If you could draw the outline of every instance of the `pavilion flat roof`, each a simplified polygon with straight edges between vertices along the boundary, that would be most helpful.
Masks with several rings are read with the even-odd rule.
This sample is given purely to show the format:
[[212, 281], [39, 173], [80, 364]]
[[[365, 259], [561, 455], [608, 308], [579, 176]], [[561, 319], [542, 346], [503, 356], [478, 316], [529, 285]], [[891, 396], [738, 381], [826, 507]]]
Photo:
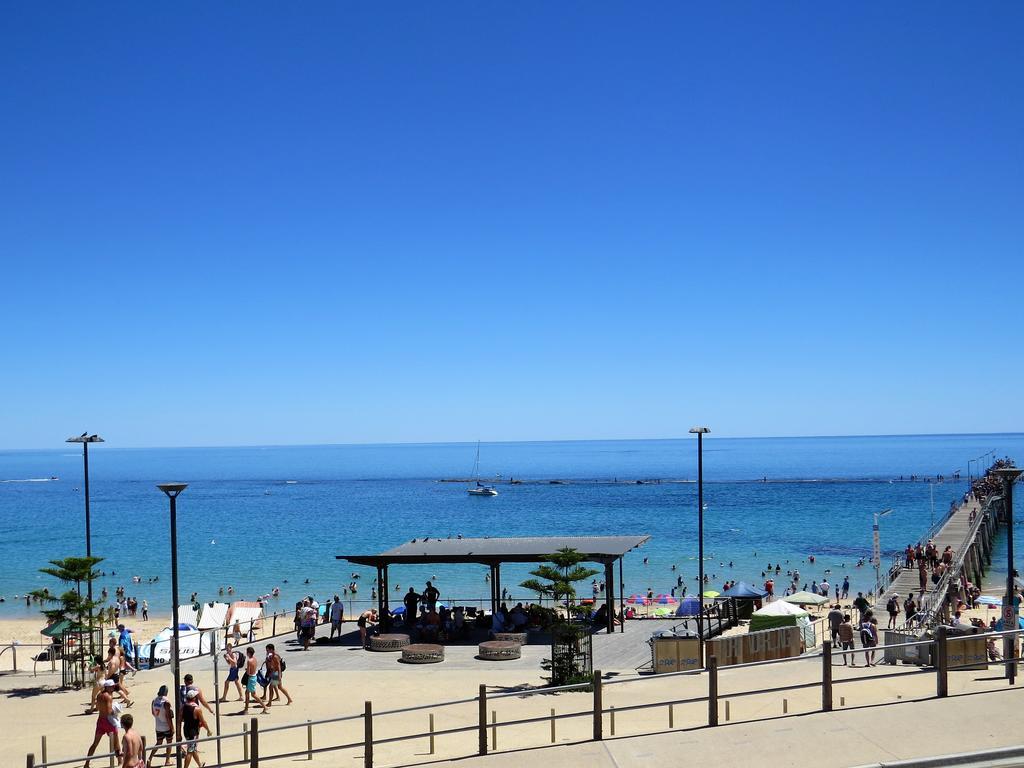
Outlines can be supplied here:
[[493, 538], [430, 538], [416, 539], [378, 554], [337, 555], [337, 559], [370, 566], [404, 563], [472, 563], [539, 562], [559, 549], [571, 548], [585, 555], [589, 561], [608, 562], [616, 559], [649, 540], [648, 535], [630, 535], [626, 536], [572, 536]]

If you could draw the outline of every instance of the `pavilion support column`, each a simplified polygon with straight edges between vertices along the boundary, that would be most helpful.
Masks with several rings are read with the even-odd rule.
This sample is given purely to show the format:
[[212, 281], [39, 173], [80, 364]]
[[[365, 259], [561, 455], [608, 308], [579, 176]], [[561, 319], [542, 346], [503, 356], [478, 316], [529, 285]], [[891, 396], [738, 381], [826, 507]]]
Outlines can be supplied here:
[[377, 590], [378, 614], [381, 618], [384, 614], [384, 604], [383, 599], [385, 592], [384, 573], [382, 567], [378, 563], [377, 568], [377, 580], [376, 578]]
[[495, 602], [500, 605], [502, 601], [502, 564], [499, 562], [495, 562]]
[[622, 611], [622, 617], [620, 623], [620, 633], [624, 631], [625, 624], [624, 601], [624, 590], [623, 567], [622, 557], [618, 557], [619, 567], [619, 599], [620, 611]]
[[607, 618], [607, 633], [611, 635], [614, 631], [614, 572], [613, 563], [610, 561], [605, 563], [605, 594]]
[[491, 601], [491, 613], [492, 617], [496, 615], [498, 606], [496, 600], [495, 586], [497, 578], [495, 564], [491, 563], [489, 566], [490, 570], [490, 583], [491, 587], [490, 591]]
[[389, 595], [388, 593], [390, 589], [388, 565], [386, 562], [383, 567], [383, 578], [384, 584], [379, 594], [382, 602], [382, 609], [380, 615], [380, 622], [383, 627], [385, 632], [389, 632], [391, 628], [391, 619], [389, 607]]

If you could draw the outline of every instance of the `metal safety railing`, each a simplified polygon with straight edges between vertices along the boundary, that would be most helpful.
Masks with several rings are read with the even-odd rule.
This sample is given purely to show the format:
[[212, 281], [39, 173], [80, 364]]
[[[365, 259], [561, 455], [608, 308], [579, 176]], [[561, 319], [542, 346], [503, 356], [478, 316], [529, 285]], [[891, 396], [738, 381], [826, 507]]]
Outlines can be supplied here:
[[[492, 694], [482, 684], [476, 697], [374, 712], [372, 702], [365, 701], [362, 713], [262, 728], [254, 716], [241, 733], [210, 736], [191, 741], [197, 745], [214, 743], [218, 749], [217, 766], [247, 765], [253, 768], [270, 761], [305, 757], [310, 761], [317, 754], [362, 748], [364, 768], [374, 766], [374, 745], [427, 740], [431, 756], [435, 753], [435, 738], [477, 732], [477, 748], [473, 754], [485, 755], [497, 749], [499, 729], [544, 724], [550, 733], [550, 743], [556, 743], [557, 722], [584, 717], [592, 721], [591, 741], [604, 739], [606, 723], [610, 734], [615, 736], [616, 714], [658, 708], [667, 709], [669, 729], [673, 729], [676, 705], [706, 704], [706, 728], [719, 725], [723, 703], [727, 722], [730, 718], [730, 701], [745, 697], [820, 689], [820, 704], [815, 711], [831, 712], [837, 686], [905, 676], [935, 675], [935, 698], [949, 696], [949, 672], [993, 664], [1006, 666], [1009, 683], [1014, 685], [1019, 656], [1019, 647], [1009, 659], [989, 660], [988, 642], [1000, 638], [1018, 639], [1021, 629], [949, 637], [947, 627], [940, 627], [934, 638], [837, 651], [827, 642], [819, 654], [750, 662], [720, 667], [715, 657], [709, 658], [707, 668], [632, 678], [605, 680], [598, 669], [588, 682], [549, 688], [525, 688]], [[706, 693], [615, 707], [605, 705], [604, 689], [613, 686], [632, 685], [676, 678], [705, 679]], [[835, 660], [901, 649], [927, 647], [930, 666], [920, 661], [915, 669], [879, 673], [833, 680]], [[547, 713], [498, 722], [497, 711], [488, 707], [493, 701], [571, 691], [590, 693], [586, 708], [559, 714], [552, 708]], [[815, 661], [820, 667], [820, 679], [753, 689], [723, 690], [721, 672], [737, 672], [760, 667], [805, 664], [811, 667]], [[375, 722], [383, 717], [404, 715], [428, 710], [428, 730], [379, 738], [374, 735]], [[362, 721], [362, 738], [314, 747], [314, 727]], [[471, 705], [476, 709], [475, 723], [440, 729], [435, 728], [434, 711], [440, 708]], [[305, 731], [306, 748], [292, 748], [276, 753], [267, 752], [269, 734]], [[84, 762], [85, 756], [47, 762], [44, 738], [40, 763], [33, 754], [26, 755], [26, 768], [46, 768]], [[982, 657], [956, 652], [956, 643], [984, 639], [987, 647]], [[222, 760], [221, 742], [241, 740], [243, 759]], [[150, 757], [165, 750], [189, 746], [187, 741], [146, 747]], [[782, 698], [782, 716], [788, 715], [788, 698]], [[113, 752], [91, 759], [113, 759]]]

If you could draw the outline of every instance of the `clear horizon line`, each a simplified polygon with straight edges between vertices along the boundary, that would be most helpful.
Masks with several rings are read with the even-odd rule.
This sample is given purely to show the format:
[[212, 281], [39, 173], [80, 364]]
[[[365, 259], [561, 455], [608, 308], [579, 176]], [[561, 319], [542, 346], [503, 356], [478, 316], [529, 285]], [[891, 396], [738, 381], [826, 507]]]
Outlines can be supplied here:
[[[663, 442], [688, 440], [685, 433], [675, 437], [613, 438], [570, 438], [535, 440], [503, 440], [411, 441], [293, 443], [210, 444], [200, 445], [111, 445], [108, 439], [105, 444], [115, 450], [169, 450], [192, 449], [242, 449], [304, 447], [308, 448], [323, 447], [392, 447], [470, 445], [479, 442], [485, 445], [509, 445], [541, 443], [626, 442]], [[854, 438], [941, 437], [990, 437], [1024, 435], [1024, 432], [999, 432], [960, 433], [952, 432], [870, 434], [760, 435], [728, 435], [716, 436], [708, 439], [728, 440], [815, 439]], [[20, 447], [0, 448], [0, 452], [37, 451], [61, 450], [62, 440], [51, 448], [28, 448]]]

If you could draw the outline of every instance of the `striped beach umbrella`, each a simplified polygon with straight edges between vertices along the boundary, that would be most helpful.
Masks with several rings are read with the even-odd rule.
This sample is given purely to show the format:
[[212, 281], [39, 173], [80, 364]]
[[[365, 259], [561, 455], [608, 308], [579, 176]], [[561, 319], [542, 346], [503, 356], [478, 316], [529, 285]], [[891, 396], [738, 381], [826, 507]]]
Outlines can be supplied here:
[[671, 605], [675, 605], [679, 602], [675, 597], [669, 594], [659, 594], [655, 599], [656, 604]]
[[641, 605], [645, 606], [650, 605], [650, 601], [646, 596], [638, 594], [634, 594], [627, 598], [626, 603], [634, 605]]

